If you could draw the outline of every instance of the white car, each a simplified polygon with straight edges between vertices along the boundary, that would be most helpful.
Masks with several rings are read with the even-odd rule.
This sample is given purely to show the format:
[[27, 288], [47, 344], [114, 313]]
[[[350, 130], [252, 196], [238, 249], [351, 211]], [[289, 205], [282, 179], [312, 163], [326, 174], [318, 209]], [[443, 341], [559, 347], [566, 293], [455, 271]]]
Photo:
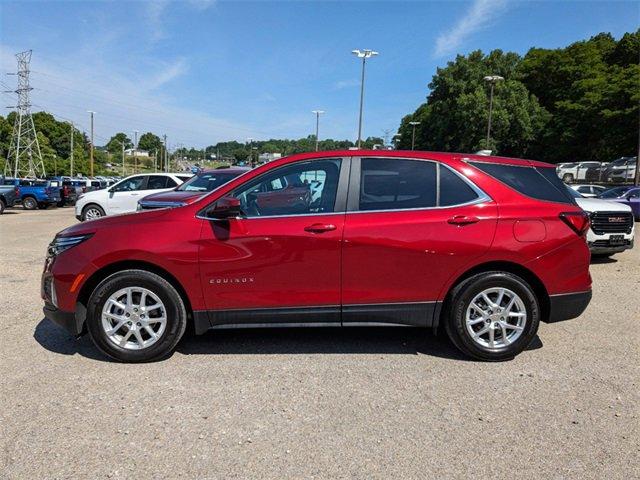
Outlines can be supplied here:
[[148, 195], [171, 190], [190, 178], [193, 174], [181, 173], [177, 174], [169, 173], [154, 173], [152, 174], [139, 174], [130, 176], [105, 189], [85, 193], [78, 198], [75, 207], [76, 218], [81, 221], [96, 219], [105, 216], [132, 212], [136, 212], [138, 200]]
[[583, 210], [590, 214], [591, 225], [587, 235], [587, 243], [593, 256], [609, 256], [634, 247], [634, 220], [633, 213], [630, 207], [620, 203], [592, 198], [584, 198], [578, 192], [569, 188], [577, 203]]
[[586, 198], [593, 198], [598, 196], [609, 188], [603, 186], [586, 184], [576, 184], [569, 187], [573, 189], [579, 193]]
[[601, 163], [593, 161], [586, 161], [588, 162], [562, 163], [557, 165], [556, 170], [557, 175], [566, 183], [572, 183], [573, 181], [586, 179], [587, 170], [591, 168], [593, 169], [601, 167]]

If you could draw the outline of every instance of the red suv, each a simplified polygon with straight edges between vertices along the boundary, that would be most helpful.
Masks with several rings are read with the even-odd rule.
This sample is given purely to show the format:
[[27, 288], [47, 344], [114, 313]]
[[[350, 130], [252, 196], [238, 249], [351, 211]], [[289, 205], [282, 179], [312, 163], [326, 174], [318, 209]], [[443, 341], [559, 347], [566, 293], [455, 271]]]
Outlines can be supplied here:
[[173, 350], [190, 322], [196, 332], [241, 326], [362, 325], [404, 325], [445, 330], [457, 348], [476, 359], [499, 360], [513, 357], [529, 345], [541, 321], [553, 322], [578, 317], [591, 299], [590, 256], [584, 236], [589, 224], [588, 217], [576, 204], [550, 165], [533, 161], [473, 155], [392, 151], [338, 151], [295, 155], [268, 163], [230, 181], [207, 195], [193, 198], [179, 207], [104, 218], [66, 228], [50, 244], [42, 280], [45, 316], [77, 336], [87, 331], [99, 349], [117, 360], [133, 362], [160, 359]]

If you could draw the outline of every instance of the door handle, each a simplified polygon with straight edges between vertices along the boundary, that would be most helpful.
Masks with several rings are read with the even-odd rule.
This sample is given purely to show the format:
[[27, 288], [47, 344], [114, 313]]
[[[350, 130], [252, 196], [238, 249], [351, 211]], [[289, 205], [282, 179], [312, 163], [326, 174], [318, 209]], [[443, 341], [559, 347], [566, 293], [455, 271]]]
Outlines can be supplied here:
[[308, 226], [304, 228], [305, 231], [313, 233], [321, 233], [336, 230], [336, 226], [332, 224], [327, 224], [317, 223]]
[[457, 215], [447, 220], [448, 223], [454, 225], [462, 226], [470, 224], [477, 223], [479, 220], [479, 218], [473, 216]]

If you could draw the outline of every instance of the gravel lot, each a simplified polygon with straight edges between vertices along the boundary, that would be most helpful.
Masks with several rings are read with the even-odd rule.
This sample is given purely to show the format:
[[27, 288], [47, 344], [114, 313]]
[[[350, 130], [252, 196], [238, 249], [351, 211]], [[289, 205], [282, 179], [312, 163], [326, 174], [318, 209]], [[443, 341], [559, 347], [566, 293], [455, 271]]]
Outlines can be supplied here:
[[300, 329], [216, 332], [184, 339], [173, 357], [155, 364], [127, 365], [108, 362], [86, 338], [75, 340], [42, 317], [39, 282], [46, 246], [58, 230], [76, 222], [71, 208], [29, 212], [16, 207], [0, 217], [0, 320], [4, 333], [0, 338], [0, 430], [1, 454], [0, 477], [11, 479], [95, 478], [406, 478], [640, 478], [640, 247], [616, 256], [613, 260], [592, 265], [594, 299], [582, 318], [554, 325], [541, 324], [538, 340], [515, 360], [495, 365], [462, 359], [446, 339], [426, 336], [414, 329]]

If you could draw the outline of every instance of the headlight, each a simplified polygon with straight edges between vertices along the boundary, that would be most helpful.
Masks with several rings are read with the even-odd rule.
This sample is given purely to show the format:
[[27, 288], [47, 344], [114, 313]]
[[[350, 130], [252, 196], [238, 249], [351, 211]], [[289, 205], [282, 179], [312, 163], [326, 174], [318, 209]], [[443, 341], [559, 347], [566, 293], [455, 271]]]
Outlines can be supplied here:
[[87, 235], [71, 236], [66, 237], [64, 236], [56, 237], [49, 245], [47, 251], [47, 257], [54, 257], [67, 250], [77, 245], [90, 238], [94, 234], [85, 234]]

